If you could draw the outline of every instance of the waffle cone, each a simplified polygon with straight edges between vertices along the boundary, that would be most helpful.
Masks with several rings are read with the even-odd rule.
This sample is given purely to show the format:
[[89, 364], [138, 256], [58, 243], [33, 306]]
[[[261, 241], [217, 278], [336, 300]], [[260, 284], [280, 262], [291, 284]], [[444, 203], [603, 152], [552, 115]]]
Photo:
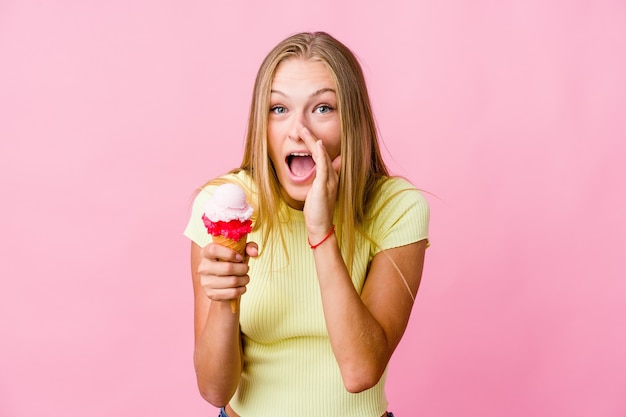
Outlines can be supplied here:
[[[247, 236], [243, 236], [240, 240], [236, 241], [233, 240], [220, 235], [216, 235], [218, 236], [213, 236], [213, 242], [232, 249], [234, 250], [243, 256], [245, 256], [245, 249], [247, 241]], [[234, 299], [230, 301], [231, 310], [234, 315], [238, 311], [238, 299]]]
[[238, 242], [220, 235], [216, 236], [213, 236], [213, 242], [232, 249], [241, 254], [242, 255], [246, 255], [244, 253], [247, 241], [247, 237], [243, 236]]

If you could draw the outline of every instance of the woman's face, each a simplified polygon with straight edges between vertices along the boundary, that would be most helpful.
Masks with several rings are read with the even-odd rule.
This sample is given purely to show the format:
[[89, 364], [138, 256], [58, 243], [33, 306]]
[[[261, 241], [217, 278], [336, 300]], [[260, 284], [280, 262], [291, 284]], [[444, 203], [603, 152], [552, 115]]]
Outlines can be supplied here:
[[337, 100], [336, 85], [329, 71], [323, 63], [319, 61], [290, 58], [279, 64], [272, 81], [268, 125], [268, 145], [271, 160], [275, 168], [282, 190], [283, 196], [291, 207], [301, 209], [315, 176], [315, 165], [311, 156], [311, 152], [298, 133], [300, 127], [307, 127], [314, 137], [322, 141], [332, 161], [340, 152], [341, 131]]

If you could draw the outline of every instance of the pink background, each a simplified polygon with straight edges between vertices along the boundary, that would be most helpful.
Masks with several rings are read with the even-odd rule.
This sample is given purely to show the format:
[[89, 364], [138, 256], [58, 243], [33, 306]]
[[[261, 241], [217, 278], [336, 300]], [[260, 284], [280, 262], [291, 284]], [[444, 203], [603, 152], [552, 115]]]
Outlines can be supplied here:
[[427, 191], [432, 210], [431, 241], [422, 286], [407, 333], [391, 364], [387, 394], [398, 417], [626, 416], [626, 246], [626, 4], [622, 1], [386, 1], [373, 3], [327, 0], [314, 2], [84, 1], [4, 1], [0, 1], [0, 364], [0, 416], [212, 416], [217, 413], [196, 392], [192, 361], [192, 296], [188, 260], [189, 243], [182, 235], [194, 187], [239, 163], [253, 77], [263, 56], [279, 39], [299, 30], [327, 30], [358, 53], [367, 76], [390, 167]]

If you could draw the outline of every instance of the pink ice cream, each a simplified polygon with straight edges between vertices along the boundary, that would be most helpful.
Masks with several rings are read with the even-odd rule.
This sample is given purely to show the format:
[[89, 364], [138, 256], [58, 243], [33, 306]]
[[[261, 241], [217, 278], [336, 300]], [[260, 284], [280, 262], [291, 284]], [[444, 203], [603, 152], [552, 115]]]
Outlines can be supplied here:
[[238, 241], [252, 230], [251, 223], [251, 218], [253, 210], [246, 201], [245, 193], [238, 185], [231, 183], [226, 183], [216, 188], [215, 192], [205, 205], [205, 209], [202, 218], [208, 232], [213, 236], [222, 236], [234, 241]]

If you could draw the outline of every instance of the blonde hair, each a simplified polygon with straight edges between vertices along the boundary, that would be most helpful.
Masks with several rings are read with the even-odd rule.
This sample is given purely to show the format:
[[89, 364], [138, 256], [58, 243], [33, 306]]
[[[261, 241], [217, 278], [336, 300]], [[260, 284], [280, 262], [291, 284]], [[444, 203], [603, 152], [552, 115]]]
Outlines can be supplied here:
[[256, 190], [256, 226], [262, 226], [266, 242], [271, 232], [278, 230], [282, 239], [281, 225], [288, 219], [276, 217], [277, 213], [283, 213], [285, 202], [281, 199], [280, 186], [275, 170], [269, 157], [267, 138], [271, 88], [275, 72], [280, 63], [287, 59], [294, 58], [319, 61], [326, 65], [336, 84], [341, 131], [341, 148], [342, 162], [339, 175], [339, 184], [335, 218], [337, 234], [349, 271], [355, 251], [355, 233], [364, 233], [361, 226], [366, 217], [370, 200], [381, 178], [389, 175], [380, 152], [377, 130], [362, 69], [356, 57], [345, 45], [325, 32], [309, 33], [299, 33], [286, 38], [272, 49], [261, 64], [255, 82], [249, 116], [244, 155], [239, 169], [232, 172], [247, 171], [251, 176]]

